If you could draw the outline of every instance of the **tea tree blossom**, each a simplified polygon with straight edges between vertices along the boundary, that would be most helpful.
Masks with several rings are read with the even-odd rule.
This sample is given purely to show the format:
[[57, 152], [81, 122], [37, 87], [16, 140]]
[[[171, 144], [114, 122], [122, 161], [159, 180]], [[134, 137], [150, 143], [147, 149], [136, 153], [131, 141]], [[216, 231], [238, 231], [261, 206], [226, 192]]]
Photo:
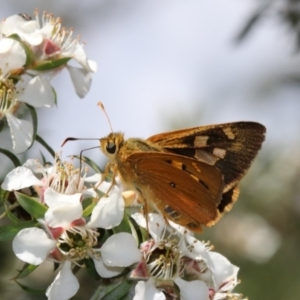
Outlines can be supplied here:
[[[82, 216], [83, 212], [82, 206], [80, 200], [82, 194], [78, 193], [71, 195], [67, 195], [58, 193], [51, 188], [47, 188], [45, 192], [45, 202], [49, 207], [43, 220], [38, 220], [43, 228], [28, 228], [21, 230], [13, 240], [13, 250], [18, 258], [28, 263], [35, 265], [39, 265], [46, 259], [53, 260], [62, 264], [61, 269], [54, 281], [47, 291], [47, 295], [49, 299], [67, 299], [76, 293], [79, 287], [78, 281], [71, 271], [71, 262], [80, 266], [83, 259], [92, 259], [94, 263], [96, 271], [103, 277], [111, 277], [120, 274], [126, 266], [127, 267], [140, 260], [141, 254], [133, 237], [127, 233], [119, 233], [108, 238], [100, 248], [98, 242], [99, 233], [97, 229], [88, 224]], [[105, 216], [99, 210], [92, 213], [92, 218], [102, 217], [108, 219], [105, 223], [115, 222], [110, 215]], [[65, 289], [64, 282], [69, 282], [69, 294], [64, 298]], [[121, 254], [119, 250], [125, 245], [126, 245]]]
[[[27, 106], [27, 111], [42, 107], [52, 107], [56, 102], [56, 94], [50, 83], [50, 79], [57, 75], [65, 67], [69, 72], [77, 94], [82, 98], [86, 95], [90, 88], [92, 80], [90, 74], [96, 71], [96, 63], [88, 59], [83, 49], [83, 45], [78, 38], [72, 39], [73, 31], [62, 27], [60, 18], [55, 18], [51, 14], [43, 13], [41, 20], [37, 12], [35, 12], [35, 19], [28, 18], [23, 15], [14, 15], [3, 20], [0, 25], [0, 120], [6, 120], [10, 129], [13, 152], [16, 154], [22, 153], [32, 146], [35, 135], [37, 123], [18, 117], [24, 113], [25, 103]], [[68, 63], [71, 60], [76, 61], [79, 67], [73, 66]]]
[[[237, 283], [237, 276], [238, 268], [233, 265], [224, 257], [217, 253], [209, 251], [206, 245], [197, 240], [189, 233], [180, 226], [175, 224], [167, 225], [163, 217], [157, 214], [150, 214], [148, 226], [150, 234], [153, 238], [143, 243], [140, 248], [143, 255], [143, 259], [133, 271], [131, 277], [138, 279], [149, 279], [146, 281], [139, 281], [136, 286], [134, 300], [151, 299], [167, 299], [166, 295], [176, 298], [180, 295], [180, 299], [196, 299], [210, 300], [223, 299], [222, 297], [229, 297], [230, 293]], [[145, 218], [140, 214], [134, 214], [133, 216], [140, 226], [145, 226]], [[236, 294], [237, 299], [242, 299], [241, 295]]]
[[[22, 42], [26, 44], [31, 49], [32, 57], [31, 56], [32, 63], [31, 70], [40, 71], [44, 71], [48, 70], [57, 71], [65, 66], [69, 72], [77, 93], [82, 99], [89, 90], [91, 83], [91, 78], [90, 73], [97, 71], [96, 63], [88, 59], [83, 49], [83, 45], [78, 38], [72, 39], [73, 30], [68, 30], [62, 27], [61, 18], [56, 18], [51, 14], [44, 12], [40, 18], [37, 10], [34, 19], [26, 20], [21, 16], [17, 15], [12, 16], [3, 21], [2, 26], [2, 33], [6, 36], [17, 34]], [[80, 68], [72, 66], [66, 63], [71, 59], [75, 60], [81, 67]]]

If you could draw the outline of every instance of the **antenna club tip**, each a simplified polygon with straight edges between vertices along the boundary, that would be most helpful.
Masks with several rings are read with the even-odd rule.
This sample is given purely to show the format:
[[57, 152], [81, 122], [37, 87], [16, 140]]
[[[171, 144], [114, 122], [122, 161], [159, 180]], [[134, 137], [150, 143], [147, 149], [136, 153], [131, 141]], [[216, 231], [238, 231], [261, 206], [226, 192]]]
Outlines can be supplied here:
[[103, 109], [104, 110], [105, 110], [104, 107], [103, 103], [100, 101], [96, 104]]

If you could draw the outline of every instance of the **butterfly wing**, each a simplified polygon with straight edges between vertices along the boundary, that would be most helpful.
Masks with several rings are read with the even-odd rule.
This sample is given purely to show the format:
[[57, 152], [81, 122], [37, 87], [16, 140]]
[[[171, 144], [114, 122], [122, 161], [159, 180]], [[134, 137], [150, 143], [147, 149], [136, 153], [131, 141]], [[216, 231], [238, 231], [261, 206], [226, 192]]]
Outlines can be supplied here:
[[194, 231], [201, 231], [201, 225], [211, 226], [220, 218], [220, 211], [217, 209], [221, 202], [223, 189], [223, 180], [222, 173], [215, 167], [203, 162], [190, 158], [170, 153], [154, 152], [147, 152], [147, 154], [141, 152], [130, 155], [126, 160], [134, 170], [137, 180], [133, 184], [135, 188], [147, 202], [154, 201], [156, 208], [167, 218]]
[[254, 158], [257, 154], [265, 138], [265, 134], [266, 130], [264, 126], [255, 122], [235, 122], [208, 126], [198, 127], [159, 134], [151, 137], [147, 140], [165, 149], [166, 151], [180, 155], [190, 157], [205, 162], [218, 168], [222, 173], [224, 177], [224, 193], [234, 189], [238, 182], [249, 168]]

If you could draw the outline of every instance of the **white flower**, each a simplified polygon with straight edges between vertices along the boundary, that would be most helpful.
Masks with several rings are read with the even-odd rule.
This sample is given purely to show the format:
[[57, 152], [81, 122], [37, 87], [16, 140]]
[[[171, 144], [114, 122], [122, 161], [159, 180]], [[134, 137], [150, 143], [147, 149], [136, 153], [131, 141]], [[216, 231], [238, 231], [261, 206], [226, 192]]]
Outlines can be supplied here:
[[[49, 207], [45, 215], [43, 220], [39, 220], [44, 229], [38, 228], [27, 228], [20, 231], [13, 240], [13, 251], [18, 258], [30, 264], [39, 265], [47, 258], [62, 263], [62, 268], [51, 285], [47, 290], [47, 296], [51, 299], [68, 299], [77, 293], [79, 286], [78, 281], [71, 271], [71, 262], [79, 265], [83, 259], [90, 258], [94, 261], [96, 271], [103, 277], [111, 277], [120, 274], [125, 268], [141, 260], [141, 254], [138, 248], [135, 239], [128, 233], [118, 233], [108, 238], [99, 249], [98, 238], [99, 234], [96, 229], [86, 225], [86, 221], [82, 218], [83, 210], [80, 200], [81, 194], [68, 195], [60, 194], [48, 187], [45, 192], [45, 202]], [[66, 282], [68, 285], [68, 291], [65, 291]], [[100, 213], [105, 218], [110, 218], [110, 216], [106, 216]]]
[[37, 160], [31, 159], [27, 160], [21, 167], [17, 167], [7, 174], [2, 184], [2, 189], [10, 191], [19, 190], [28, 187], [33, 186], [39, 195], [41, 202], [44, 203], [44, 192], [46, 188], [51, 187], [57, 192], [69, 195], [84, 192], [84, 184], [85, 174], [81, 175], [79, 169], [75, 169], [72, 163], [60, 161], [60, 156], [56, 155], [54, 166], [42, 166]]
[[90, 73], [96, 72], [97, 67], [95, 62], [88, 60], [83, 48], [83, 44], [79, 42], [79, 38], [74, 39], [72, 38], [73, 32], [72, 30], [67, 30], [61, 26], [61, 19], [53, 17], [52, 15], [44, 12], [41, 19], [40, 19], [37, 11], [35, 11], [35, 20], [25, 20], [21, 16], [17, 15], [12, 16], [3, 21], [2, 26], [2, 33], [7, 36], [16, 33], [23, 42], [31, 47], [34, 58], [34, 70], [48, 70], [52, 68], [50, 64], [46, 65], [49, 61], [54, 61], [58, 62], [59, 60], [66, 59], [58, 68], [65, 65], [69, 59], [74, 59], [81, 67], [79, 68], [71, 66], [67, 64], [66, 67], [69, 72], [75, 88], [76, 92], [81, 98], [85, 96], [89, 90], [91, 85], [91, 77]]
[[33, 133], [33, 127], [30, 121], [20, 119], [15, 116], [21, 102], [23, 102], [36, 107], [40, 107], [44, 106], [48, 107], [53, 105], [55, 100], [55, 95], [51, 87], [46, 81], [39, 77], [30, 78], [28, 77], [21, 80], [17, 84], [9, 77], [21, 73], [26, 62], [26, 55], [24, 50], [20, 43], [10, 38], [2, 38], [0, 41], [0, 119], [6, 117], [11, 133], [13, 144], [13, 149], [15, 153], [21, 153], [28, 149], [32, 143]]
[[[102, 197], [97, 204], [93, 210], [90, 221], [88, 222], [87, 226], [101, 228], [110, 229], [120, 224], [123, 218], [125, 205], [121, 193], [120, 189], [115, 185], [111, 187], [108, 197]], [[104, 193], [106, 193], [110, 187], [112, 183], [104, 182], [97, 188]]]
[[[230, 263], [226, 258], [219, 254], [214, 252], [210, 252], [207, 246], [194, 238], [192, 234], [179, 225], [173, 224], [166, 224], [164, 219], [161, 215], [155, 214], [149, 214], [148, 219], [148, 224], [149, 232], [154, 239], [144, 242], [141, 246], [141, 251], [143, 254], [143, 259], [132, 272], [131, 277], [138, 279], [148, 279], [148, 282], [137, 282], [134, 300], [151, 299], [166, 299], [162, 291], [172, 297], [179, 297], [184, 300], [194, 299], [213, 300], [225, 299], [237, 284], [237, 276], [238, 268]], [[146, 221], [143, 215], [137, 213], [132, 216], [140, 226], [146, 228]], [[239, 297], [242, 295], [236, 294], [231, 294]]]

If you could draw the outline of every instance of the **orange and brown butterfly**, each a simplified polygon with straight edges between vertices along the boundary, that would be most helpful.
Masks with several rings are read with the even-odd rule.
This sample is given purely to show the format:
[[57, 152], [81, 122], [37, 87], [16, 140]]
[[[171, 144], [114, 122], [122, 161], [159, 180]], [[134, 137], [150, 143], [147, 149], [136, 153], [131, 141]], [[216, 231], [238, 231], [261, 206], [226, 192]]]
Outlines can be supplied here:
[[100, 139], [101, 149], [108, 159], [110, 164], [120, 177], [124, 186], [137, 192], [140, 200], [146, 204], [148, 208], [158, 210], [164, 217], [193, 231], [200, 232], [202, 226], [213, 226], [220, 218], [224, 212], [229, 211], [237, 199], [239, 194], [238, 183], [245, 174], [259, 150], [265, 138], [266, 128], [257, 122], [234, 122], [229, 123], [197, 127], [157, 134], [147, 139], [133, 138], [125, 139], [123, 133], [117, 132], [112, 132], [107, 136]]

